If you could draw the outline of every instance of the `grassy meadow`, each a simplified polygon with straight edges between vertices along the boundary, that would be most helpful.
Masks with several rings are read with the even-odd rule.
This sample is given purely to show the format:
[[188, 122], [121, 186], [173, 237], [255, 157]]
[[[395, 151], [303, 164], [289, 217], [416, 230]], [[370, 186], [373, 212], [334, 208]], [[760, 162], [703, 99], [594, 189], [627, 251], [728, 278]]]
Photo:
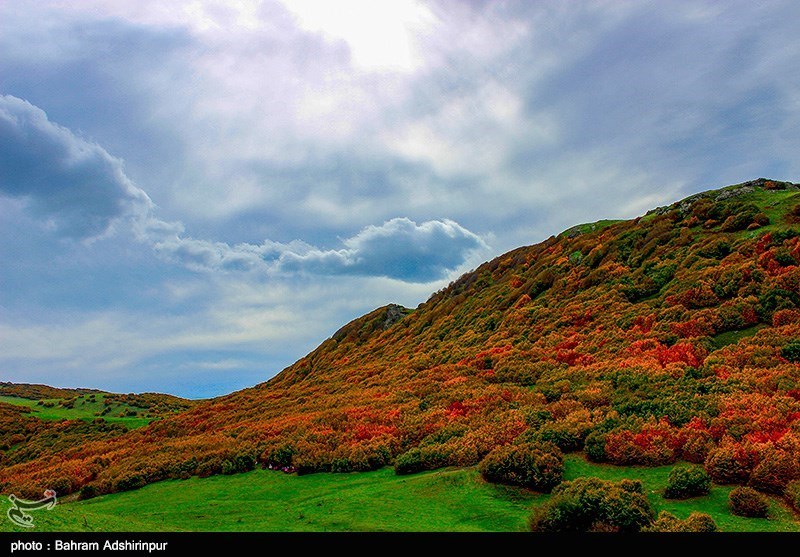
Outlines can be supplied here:
[[105, 398], [103, 394], [76, 396], [68, 406], [63, 405], [66, 399], [32, 399], [15, 396], [0, 396], [0, 402], [30, 408], [32, 416], [45, 420], [73, 420], [78, 419], [91, 421], [100, 417], [109, 422], [125, 425], [129, 429], [134, 429], [148, 424], [153, 418], [145, 416], [145, 410], [137, 407], [121, 403], [113, 402], [107, 406], [104, 404]]
[[[134, 491], [103, 496], [87, 501], [62, 501], [53, 511], [37, 511], [34, 517], [37, 530], [44, 531], [442, 531], [525, 531], [532, 507], [549, 499], [549, 495], [484, 482], [475, 468], [453, 468], [398, 477], [390, 467], [373, 472], [342, 474], [324, 473], [300, 476], [265, 469], [237, 475], [164, 481]], [[800, 522], [781, 500], [771, 499], [770, 519], [751, 519], [732, 515], [726, 506], [730, 487], [714, 485], [708, 496], [679, 501], [665, 500], [662, 495], [671, 466], [654, 467], [619, 467], [589, 463], [578, 453], [565, 457], [565, 480], [588, 476], [614, 480], [628, 478], [641, 480], [656, 514], [663, 509], [683, 518], [694, 510], [710, 514], [722, 531], [800, 531]], [[0, 521], [0, 530], [14, 530], [14, 526], [7, 521]]]

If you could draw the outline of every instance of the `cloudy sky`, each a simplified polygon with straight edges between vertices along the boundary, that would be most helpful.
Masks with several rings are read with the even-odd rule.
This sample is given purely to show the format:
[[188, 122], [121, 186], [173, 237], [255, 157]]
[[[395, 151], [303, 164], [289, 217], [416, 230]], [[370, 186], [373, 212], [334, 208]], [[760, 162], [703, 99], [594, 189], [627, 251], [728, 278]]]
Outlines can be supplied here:
[[312, 349], [350, 319], [391, 301], [414, 307], [464, 271], [513, 247], [534, 243], [579, 222], [634, 216], [691, 193], [762, 176], [793, 180], [800, 178], [800, 33], [800, 3], [795, 1], [737, 2], [371, 0], [6, 0], [0, 3], [0, 379], [127, 391], [159, 390], [192, 397], [218, 395], [265, 380]]

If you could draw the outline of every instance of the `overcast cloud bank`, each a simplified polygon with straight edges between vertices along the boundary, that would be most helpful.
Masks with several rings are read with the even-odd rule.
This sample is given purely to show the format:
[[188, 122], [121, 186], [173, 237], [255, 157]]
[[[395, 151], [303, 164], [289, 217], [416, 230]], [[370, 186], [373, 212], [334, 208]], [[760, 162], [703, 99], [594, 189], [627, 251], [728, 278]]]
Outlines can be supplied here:
[[112, 156], [99, 145], [85, 141], [67, 129], [49, 121], [44, 111], [21, 99], [7, 95], [0, 97], [0, 143], [8, 147], [0, 151], [0, 192], [23, 201], [43, 224], [68, 237], [91, 239], [104, 234], [117, 222], [127, 220], [140, 239], [150, 243], [155, 251], [164, 258], [198, 271], [243, 271], [300, 272], [325, 275], [338, 274], [388, 277], [413, 282], [428, 282], [442, 278], [465, 262], [473, 251], [489, 249], [482, 239], [451, 220], [428, 221], [419, 225], [405, 217], [394, 218], [379, 226], [371, 225], [352, 237], [342, 241], [344, 248], [323, 250], [300, 241], [284, 244], [268, 240], [258, 245], [243, 243], [234, 245], [185, 237], [183, 223], [162, 221], [154, 216], [154, 206], [147, 194], [136, 186], [124, 173], [122, 161]]
[[579, 222], [631, 217], [698, 191], [759, 177], [800, 180], [800, 102], [800, 39], [795, 29], [800, 10], [798, 2], [601, 1], [564, 2], [428, 0], [338, 0], [258, 0], [226, 1], [10, 0], [0, 4], [0, 352], [0, 378], [124, 390], [164, 388], [182, 394], [218, 394], [266, 379], [301, 356], [347, 321], [389, 301], [414, 306], [461, 273], [506, 250], [539, 241]]

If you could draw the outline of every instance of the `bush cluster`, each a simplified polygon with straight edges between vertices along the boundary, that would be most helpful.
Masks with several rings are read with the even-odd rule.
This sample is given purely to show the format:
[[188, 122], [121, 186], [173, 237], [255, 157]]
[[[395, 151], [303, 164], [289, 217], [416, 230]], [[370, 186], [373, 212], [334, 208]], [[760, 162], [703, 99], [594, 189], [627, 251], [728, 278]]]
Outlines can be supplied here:
[[735, 487], [730, 493], [729, 498], [729, 506], [732, 513], [740, 516], [756, 518], [766, 518], [769, 513], [769, 507], [767, 498], [750, 487]]
[[540, 532], [572, 532], [605, 531], [634, 532], [639, 531], [653, 521], [653, 512], [640, 482], [625, 480], [617, 483], [592, 477], [587, 477], [565, 482], [554, 489], [552, 498], [534, 511], [530, 521], [530, 530]]
[[705, 495], [709, 493], [711, 486], [711, 479], [703, 469], [694, 467], [676, 467], [670, 472], [667, 485], [665, 490], [664, 497], [668, 499], [683, 499]]
[[397, 457], [395, 463], [395, 474], [400, 475], [411, 474], [444, 467], [450, 465], [446, 455], [435, 446], [425, 446], [418, 448], [413, 448], [402, 454]]
[[718, 531], [718, 526], [710, 515], [705, 513], [693, 512], [685, 519], [681, 520], [674, 515], [666, 511], [661, 511], [653, 524], [642, 529], [645, 532], [714, 532]]
[[800, 511], [800, 480], [796, 480], [789, 483], [786, 488], [784, 494], [787, 500], [794, 510]]
[[480, 464], [479, 468], [484, 479], [491, 482], [525, 487], [543, 492], [549, 492], [561, 482], [563, 477], [563, 457], [561, 451], [554, 445], [519, 444], [502, 446], [495, 449], [486, 456]]

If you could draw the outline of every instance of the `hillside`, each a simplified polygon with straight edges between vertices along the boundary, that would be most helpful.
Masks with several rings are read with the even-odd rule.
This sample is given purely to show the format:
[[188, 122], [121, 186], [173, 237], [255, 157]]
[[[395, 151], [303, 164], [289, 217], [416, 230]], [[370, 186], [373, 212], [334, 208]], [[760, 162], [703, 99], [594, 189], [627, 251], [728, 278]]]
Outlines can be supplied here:
[[128, 490], [161, 480], [247, 471], [258, 464], [300, 473], [360, 471], [395, 465], [400, 473], [478, 463], [496, 446], [529, 442], [565, 452], [584, 451], [593, 461], [624, 465], [656, 466], [681, 460], [703, 464], [716, 482], [746, 484], [777, 494], [800, 472], [800, 185], [763, 179], [700, 194], [629, 221], [606, 221], [572, 228], [557, 237], [504, 254], [457, 280], [412, 311], [390, 304], [348, 324], [318, 348], [264, 384], [209, 401], [136, 430], [66, 448], [53, 455], [15, 463], [0, 470], [3, 490], [35, 495], [56, 482], [64, 491], [84, 490], [84, 496]]

